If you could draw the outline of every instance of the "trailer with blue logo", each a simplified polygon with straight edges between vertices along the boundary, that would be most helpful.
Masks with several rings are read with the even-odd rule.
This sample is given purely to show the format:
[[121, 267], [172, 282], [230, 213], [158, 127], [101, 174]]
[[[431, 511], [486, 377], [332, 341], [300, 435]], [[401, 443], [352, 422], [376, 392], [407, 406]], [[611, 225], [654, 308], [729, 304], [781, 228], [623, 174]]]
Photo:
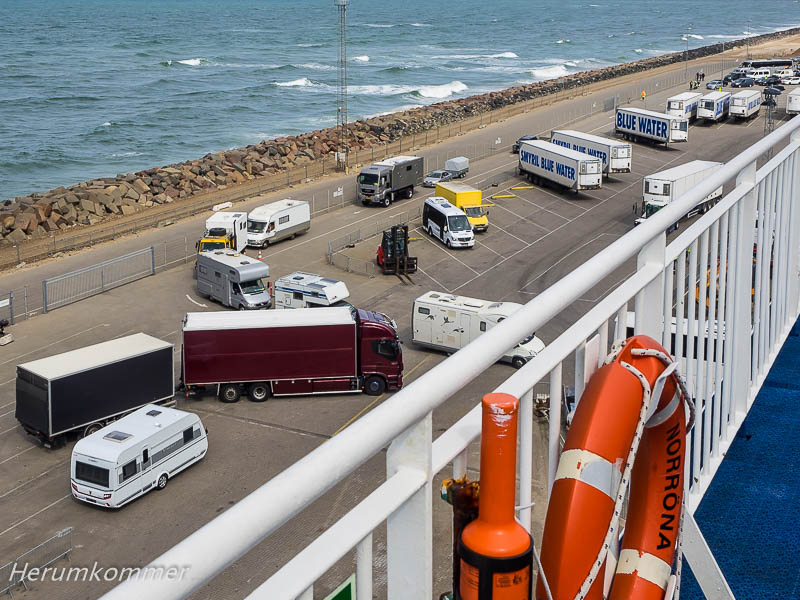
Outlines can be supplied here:
[[636, 108], [626, 107], [618, 107], [616, 111], [615, 130], [618, 134], [622, 134], [623, 138], [634, 141], [641, 139], [648, 139], [656, 142], [668, 144], [672, 142], [681, 142], [688, 141], [688, 118]]
[[560, 146], [602, 159], [603, 173], [607, 176], [612, 173], [631, 172], [632, 148], [630, 143], [572, 130], [552, 130], [551, 135], [551, 142]]
[[667, 109], [666, 113], [671, 115], [687, 117], [690, 121], [697, 118], [698, 103], [703, 94], [697, 92], [683, 92], [675, 96], [668, 98], [666, 104]]
[[762, 101], [762, 94], [760, 90], [752, 89], [738, 92], [731, 97], [730, 106], [730, 114], [741, 119], [748, 119], [758, 115]]
[[518, 169], [519, 174], [525, 174], [532, 183], [540, 184], [544, 181], [551, 181], [576, 192], [587, 189], [597, 189], [601, 187], [602, 172], [603, 168], [601, 159], [542, 140], [523, 141], [520, 147]]
[[727, 119], [729, 115], [731, 94], [728, 92], [715, 91], [705, 95], [700, 100], [698, 110], [698, 117], [713, 122], [719, 121]]

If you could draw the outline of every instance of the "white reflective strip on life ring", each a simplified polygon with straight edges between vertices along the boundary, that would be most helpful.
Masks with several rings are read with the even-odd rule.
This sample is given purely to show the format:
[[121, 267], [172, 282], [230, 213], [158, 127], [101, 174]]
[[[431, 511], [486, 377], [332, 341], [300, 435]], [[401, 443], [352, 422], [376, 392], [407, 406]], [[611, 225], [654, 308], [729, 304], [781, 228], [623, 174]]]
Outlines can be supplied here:
[[666, 589], [671, 573], [671, 566], [661, 559], [649, 553], [643, 553], [640, 555], [639, 551], [632, 549], [623, 549], [620, 554], [616, 572], [618, 574], [632, 574], [636, 573], [637, 576], [659, 586], [662, 589]]
[[589, 451], [580, 449], [572, 449], [563, 451], [559, 461], [555, 480], [564, 479], [575, 479], [596, 488], [613, 500], [620, 480], [621, 462], [618, 468], [606, 459]]

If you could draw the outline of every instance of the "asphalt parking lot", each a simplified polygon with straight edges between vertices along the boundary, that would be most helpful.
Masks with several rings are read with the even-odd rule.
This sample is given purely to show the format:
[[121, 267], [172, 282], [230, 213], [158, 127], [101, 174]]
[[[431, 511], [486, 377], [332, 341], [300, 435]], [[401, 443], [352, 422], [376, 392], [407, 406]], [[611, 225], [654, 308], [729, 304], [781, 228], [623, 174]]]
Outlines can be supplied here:
[[[70, 495], [68, 467], [72, 442], [57, 451], [44, 449], [22, 431], [14, 417], [14, 365], [142, 330], [175, 344], [176, 369], [180, 369], [180, 322], [186, 311], [222, 309], [196, 293], [190, 263], [15, 325], [13, 332], [17, 340], [0, 354], [0, 566], [67, 526], [73, 527], [75, 548], [70, 563], [83, 566], [98, 560], [114, 566], [144, 565], [384, 400], [360, 394], [270, 400], [264, 404], [249, 403], [222, 404], [212, 398], [179, 401], [179, 407], [199, 413], [209, 431], [209, 452], [205, 459], [171, 481], [164, 492], [152, 492], [116, 512], [75, 502]], [[573, 195], [551, 187], [532, 186], [515, 174], [516, 156], [504, 153], [473, 163], [467, 182], [484, 190], [484, 198], [497, 205], [490, 209], [488, 233], [477, 235], [474, 250], [449, 250], [416, 228], [410, 251], [419, 258], [420, 272], [404, 282], [393, 276], [363, 277], [328, 266], [323, 255], [328, 239], [344, 233], [359, 221], [382, 219], [422, 203], [431, 192], [424, 191], [387, 209], [350, 206], [316, 219], [311, 233], [269, 249], [264, 257], [275, 277], [298, 269], [345, 280], [354, 305], [379, 310], [395, 318], [403, 344], [406, 383], [447, 358], [445, 354], [415, 348], [410, 342], [410, 316], [412, 299], [432, 289], [487, 299], [526, 302], [633, 227], [633, 207], [640, 201], [642, 176], [698, 158], [725, 161], [763, 136], [764, 116], [751, 121], [691, 126], [689, 143], [661, 147], [643, 143], [634, 144], [633, 171], [604, 181], [601, 189]], [[242, 598], [366, 494], [386, 475], [380, 454], [194, 596], [198, 598]], [[453, 398], [434, 413], [434, 436], [443, 431], [513, 371], [509, 365], [497, 364], [464, 393]], [[629, 274], [634, 266], [625, 265], [536, 334], [548, 343]], [[448, 590], [449, 507], [435, 497], [436, 593]], [[65, 584], [37, 582], [17, 598], [94, 598], [111, 587], [111, 583]], [[612, 136], [613, 116], [600, 114], [569, 127], [598, 134]], [[321, 582], [320, 589], [344, 579], [354, 568], [348, 556]], [[535, 523], [542, 523], [544, 480], [534, 480]], [[380, 238], [370, 238], [351, 251], [371, 260]], [[543, 435], [536, 440], [534, 471], [545, 462]], [[385, 536], [380, 529], [375, 536], [376, 565], [383, 559]], [[654, 109], [679, 89], [648, 97], [648, 108]], [[473, 477], [478, 464], [476, 448], [471, 449], [469, 464]], [[520, 133], [525, 133], [525, 116], [519, 118]]]

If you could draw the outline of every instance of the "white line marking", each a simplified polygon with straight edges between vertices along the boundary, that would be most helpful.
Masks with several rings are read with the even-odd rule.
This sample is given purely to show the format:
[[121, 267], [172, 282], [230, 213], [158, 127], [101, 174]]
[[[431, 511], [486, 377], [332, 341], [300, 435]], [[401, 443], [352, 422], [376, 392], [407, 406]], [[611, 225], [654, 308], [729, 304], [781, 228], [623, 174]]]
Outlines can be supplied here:
[[191, 298], [188, 294], [186, 294], [186, 298], [191, 302], [196, 305], [202, 307], [207, 307], [207, 305], [203, 303], [200, 303]]
[[[36, 446], [31, 446], [7, 458], [0, 461], [0, 464], [3, 464], [21, 455], [22, 454], [27, 452], [36, 448]], [[11, 492], [8, 492], [0, 496], [0, 498], [4, 497], [6, 495]]]
[[0, 536], [1, 536], [15, 528], [48, 509], [67, 498], [71, 497], [71, 494], [67, 494], [43, 508], [20, 521], [14, 524], [1, 532], [0, 531]]
[[422, 269], [418, 267], [418, 271], [430, 279], [440, 287], [440, 288], [449, 293], [450, 291], [449, 289], [440, 282], [426, 272]]
[[571, 219], [551, 210], [540, 205], [533, 201], [528, 199], [521, 196], [517, 196], [522, 200], [534, 206], [543, 211], [551, 214], [565, 220], [565, 221], [569, 222]]
[[36, 353], [44, 349], [60, 343], [98, 328], [111, 326], [107, 323], [103, 323], [83, 330], [79, 332], [40, 347], [36, 349], [7, 360], [0, 363], [2, 365], [16, 361], [20, 358]]
[[[497, 203], [494, 205], [510, 213], [520, 219], [524, 220], [541, 229], [545, 231], [549, 231], [548, 229], [540, 225], [532, 220], [517, 213]], [[516, 238], [524, 243], [528, 243], [523, 240], [506, 231], [504, 228], [498, 227], [497, 228], [511, 236]]]
[[5, 416], [14, 412], [14, 410], [10, 411], [8, 411], [4, 413], [0, 414], [0, 418], [1, 417]]
[[[22, 483], [0, 495], [0, 499], [1, 499], [9, 495], [15, 491], [39, 479], [45, 475], [51, 472], [56, 468], [58, 468], [64, 465], [64, 463], [59, 463], [59, 464]], [[9, 460], [15, 457], [11, 457], [5, 461]], [[33, 449], [33, 446], [30, 448], [28, 449]]]
[[6, 433], [8, 433], [17, 429], [18, 427], [16, 424], [15, 426], [9, 429], [0, 432], [0, 435], [2, 435]]
[[[473, 269], [468, 265], [459, 259], [455, 257], [452, 253], [438, 243], [433, 243], [432, 246], [443, 252], [464, 266], [477, 275], [479, 273]], [[414, 231], [422, 234], [427, 235], [427, 232], [421, 231], [417, 226]]]

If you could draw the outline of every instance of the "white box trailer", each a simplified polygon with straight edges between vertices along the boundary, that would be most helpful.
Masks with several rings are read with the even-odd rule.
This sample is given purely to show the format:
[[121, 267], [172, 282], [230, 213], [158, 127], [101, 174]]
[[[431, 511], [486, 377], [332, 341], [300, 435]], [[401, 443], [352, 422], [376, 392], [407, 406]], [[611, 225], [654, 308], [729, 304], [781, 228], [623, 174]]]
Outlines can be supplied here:
[[[643, 200], [641, 217], [636, 220], [638, 224], [672, 202], [678, 199], [692, 188], [706, 179], [723, 166], [723, 163], [710, 161], [695, 160], [688, 163], [653, 174], [644, 178], [643, 183]], [[688, 218], [700, 212], [704, 212], [716, 203], [715, 199], [722, 195], [722, 186], [721, 185], [681, 218]], [[678, 228], [677, 221], [669, 230]]]
[[247, 221], [247, 242], [249, 246], [262, 248], [286, 238], [292, 238], [309, 230], [311, 217], [309, 203], [304, 201], [284, 199], [279, 201], [261, 205], [250, 212]]
[[731, 94], [728, 92], [715, 91], [705, 95], [699, 100], [698, 117], [710, 121], [718, 121], [726, 119], [729, 114]]
[[[453, 295], [442, 292], [431, 291], [417, 298], [414, 302], [412, 312], [412, 341], [419, 345], [450, 352], [459, 350], [518, 310], [522, 305], [512, 302], [495, 302]], [[510, 363], [518, 369], [544, 349], [545, 344], [531, 333], [516, 346], [508, 350], [501, 359]]]
[[786, 112], [788, 114], [796, 114], [800, 113], [800, 88], [796, 88], [789, 93], [787, 97]]
[[596, 157], [601, 159], [603, 167], [603, 173], [606, 174], [631, 171], [632, 147], [630, 143], [572, 130], [552, 130], [551, 135], [551, 142], [560, 146]]
[[698, 103], [703, 94], [697, 92], [683, 92], [667, 99], [666, 104], [667, 109], [666, 114], [677, 116], [687, 117], [690, 121], [697, 118]]
[[579, 152], [542, 140], [523, 141], [520, 147], [518, 169], [520, 174], [525, 173], [530, 181], [540, 184], [543, 179], [554, 182], [576, 192], [586, 189], [597, 189], [601, 187], [602, 171], [602, 161], [598, 158]]
[[641, 138], [667, 144], [671, 142], [679, 142], [688, 141], [688, 118], [636, 108], [626, 107], [618, 107], [616, 111], [615, 132], [622, 134], [623, 138], [635, 141]]
[[212, 214], [206, 221], [204, 235], [197, 245], [198, 252], [223, 249], [229, 248], [240, 252], [246, 249], [247, 243], [247, 221], [248, 217], [246, 212], [227, 212], [222, 211]]
[[274, 304], [276, 309], [291, 309], [330, 306], [339, 306], [344, 304], [344, 300], [349, 297], [349, 290], [344, 282], [315, 274], [298, 271], [279, 278], [275, 283], [275, 300]]
[[751, 89], [749, 90], [744, 90], [732, 95], [730, 102], [730, 115], [741, 118], [750, 118], [758, 115], [762, 101], [762, 95], [761, 90]]

